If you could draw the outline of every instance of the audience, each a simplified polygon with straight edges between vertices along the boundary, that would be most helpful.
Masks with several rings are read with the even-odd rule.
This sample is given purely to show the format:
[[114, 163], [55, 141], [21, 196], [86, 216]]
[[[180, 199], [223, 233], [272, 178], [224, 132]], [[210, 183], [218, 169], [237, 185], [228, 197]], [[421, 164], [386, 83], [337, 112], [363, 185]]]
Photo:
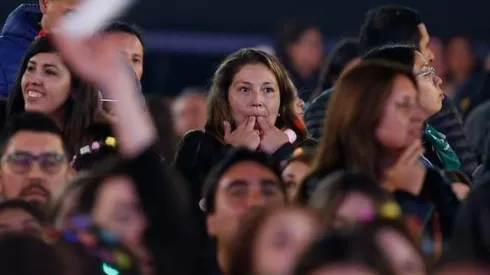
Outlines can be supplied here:
[[463, 115], [474, 109], [467, 122], [470, 137], [480, 151], [477, 155], [469, 145], [461, 126], [461, 120], [433, 66], [442, 66], [443, 48], [432, 40], [418, 11], [399, 5], [381, 6], [367, 13], [358, 38], [341, 39], [324, 63], [322, 33], [314, 25], [289, 22], [281, 27], [275, 55], [253, 48], [238, 49], [224, 58], [216, 69], [209, 88], [186, 88], [174, 101], [156, 96], [143, 97], [142, 83], [145, 48], [142, 32], [134, 25], [120, 21], [106, 23], [96, 35], [87, 38], [65, 33], [57, 27], [59, 15], [76, 10], [77, 0], [40, 0], [38, 4], [23, 4], [9, 16], [0, 37], [0, 96], [9, 97], [0, 101], [5, 117], [0, 117], [0, 273], [10, 275], [119, 275], [319, 275], [332, 274], [425, 275], [434, 270], [438, 274], [485, 274], [490, 256], [488, 230], [489, 164], [485, 97], [486, 83], [469, 41], [459, 36], [452, 39], [448, 50], [450, 75], [444, 75], [457, 89], [455, 100]]

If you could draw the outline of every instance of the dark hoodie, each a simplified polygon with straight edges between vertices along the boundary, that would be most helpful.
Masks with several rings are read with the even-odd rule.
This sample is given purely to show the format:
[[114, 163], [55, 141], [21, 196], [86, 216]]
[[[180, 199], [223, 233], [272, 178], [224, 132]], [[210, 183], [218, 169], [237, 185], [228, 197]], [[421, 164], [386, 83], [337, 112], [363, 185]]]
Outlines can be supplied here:
[[17, 75], [23, 57], [29, 46], [35, 38], [41, 29], [40, 24], [42, 16], [39, 5], [35, 4], [22, 4], [9, 15], [1, 32], [0, 39], [0, 97], [7, 97], [11, 88], [13, 85]]

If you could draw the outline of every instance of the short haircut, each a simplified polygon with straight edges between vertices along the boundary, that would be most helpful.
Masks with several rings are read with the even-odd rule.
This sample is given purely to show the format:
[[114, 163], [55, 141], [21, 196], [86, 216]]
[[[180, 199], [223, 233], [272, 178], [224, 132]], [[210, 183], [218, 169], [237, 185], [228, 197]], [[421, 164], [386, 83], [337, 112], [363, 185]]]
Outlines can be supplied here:
[[32, 204], [20, 199], [10, 199], [12, 200], [7, 200], [0, 203], [0, 213], [7, 210], [15, 209], [19, 209], [24, 211], [28, 213], [29, 214], [41, 224], [43, 225], [47, 223], [47, 218], [43, 211], [39, 209]]
[[[226, 171], [238, 163], [250, 161], [267, 168], [275, 174], [280, 182], [282, 183], [281, 171], [278, 163], [274, 162], [270, 156], [263, 152], [252, 151], [242, 148], [234, 149], [217, 165], [211, 170], [206, 179], [204, 184], [202, 193], [203, 199], [201, 206], [202, 209], [206, 214], [215, 212], [215, 198], [218, 185], [221, 178]], [[285, 185], [281, 184], [281, 190], [286, 200], [287, 194]]]
[[390, 44], [375, 48], [368, 52], [362, 59], [367, 61], [374, 60], [378, 60], [391, 62], [400, 64], [408, 67], [413, 68], [415, 61], [415, 53], [418, 49], [412, 45], [406, 44]]
[[64, 141], [63, 134], [54, 121], [47, 116], [41, 113], [35, 112], [24, 112], [13, 116], [8, 119], [3, 129], [0, 133], [0, 152], [2, 156], [4, 154], [5, 150], [9, 143], [11, 138], [19, 132], [24, 131], [28, 131], [40, 133], [49, 133], [58, 136], [62, 140], [63, 146], [65, 153], [69, 152]]
[[143, 47], [145, 46], [143, 38], [141, 29], [136, 25], [134, 24], [130, 24], [126, 22], [120, 21], [116, 21], [107, 26], [104, 31], [106, 33], [116, 33], [120, 32], [125, 33], [136, 36], [141, 43]]
[[387, 5], [369, 11], [366, 15], [364, 23], [361, 28], [359, 36], [361, 52], [365, 53], [376, 47], [392, 43], [400, 43], [409, 44], [418, 47], [421, 39], [418, 25], [423, 23], [420, 15], [416, 10], [400, 5]]

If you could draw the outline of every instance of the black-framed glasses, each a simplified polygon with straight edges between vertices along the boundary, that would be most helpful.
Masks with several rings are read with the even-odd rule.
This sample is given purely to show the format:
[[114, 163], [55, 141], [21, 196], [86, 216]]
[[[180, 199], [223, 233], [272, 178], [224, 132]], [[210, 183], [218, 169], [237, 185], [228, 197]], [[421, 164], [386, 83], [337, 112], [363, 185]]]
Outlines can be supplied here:
[[425, 68], [420, 71], [415, 73], [414, 75], [417, 76], [424, 76], [422, 77], [430, 76], [435, 86], [439, 86], [442, 82], [442, 80], [436, 73], [436, 71], [434, 67], [430, 66], [426, 66]]
[[28, 173], [35, 161], [39, 166], [42, 171], [48, 174], [55, 174], [59, 172], [62, 168], [63, 164], [67, 163], [67, 157], [62, 154], [49, 152], [38, 155], [34, 155], [28, 152], [19, 151], [7, 155], [3, 158], [11, 170], [16, 173], [21, 174]]

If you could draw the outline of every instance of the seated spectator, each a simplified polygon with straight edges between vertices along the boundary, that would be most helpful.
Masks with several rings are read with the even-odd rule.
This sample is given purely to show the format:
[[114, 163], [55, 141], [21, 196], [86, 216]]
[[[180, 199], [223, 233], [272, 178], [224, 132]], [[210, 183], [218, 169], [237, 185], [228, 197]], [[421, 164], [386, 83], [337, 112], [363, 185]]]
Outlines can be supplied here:
[[314, 156], [313, 152], [305, 152], [303, 148], [298, 148], [290, 159], [283, 165], [282, 176], [284, 182], [285, 182], [288, 192], [289, 201], [293, 201], [296, 197], [297, 192], [304, 178], [311, 172], [310, 169]]
[[43, 36], [34, 42], [28, 49], [20, 67], [20, 72], [8, 100], [7, 113], [7, 120], [13, 115], [26, 111], [34, 111], [44, 113], [53, 120], [62, 132], [68, 149], [67, 155], [71, 156], [83, 144], [84, 132], [91, 124], [100, 119], [99, 108], [100, 104], [98, 91], [94, 86], [83, 80], [70, 70], [59, 55], [49, 36]]
[[172, 115], [176, 134], [180, 137], [183, 137], [188, 131], [204, 129], [207, 119], [207, 91], [200, 88], [188, 88], [183, 90], [173, 102], [172, 107]]
[[44, 226], [47, 225], [45, 214], [34, 206], [22, 200], [7, 200], [0, 203], [0, 233], [10, 232], [15, 231], [27, 233], [31, 234], [35, 236], [40, 236]]
[[191, 186], [194, 201], [199, 201], [199, 191], [202, 186], [202, 181], [208, 173], [226, 154], [232, 147], [245, 147], [254, 151], [262, 151], [272, 155], [274, 159], [278, 164], [290, 157], [296, 147], [302, 145], [307, 139], [307, 133], [302, 123], [297, 123], [298, 117], [294, 109], [296, 90], [283, 67], [276, 58], [256, 49], [242, 49], [228, 56], [218, 69], [215, 74], [209, 96], [208, 112], [209, 116], [204, 130], [191, 131], [184, 136], [179, 145], [175, 160], [174, 165]]
[[61, 132], [55, 123], [48, 117], [40, 113], [27, 112], [11, 117], [0, 134], [0, 145], [2, 156], [0, 167], [0, 186], [2, 195], [6, 199], [21, 199], [36, 204], [44, 210], [51, 204], [54, 195], [61, 190], [72, 172], [69, 166], [67, 151]]

